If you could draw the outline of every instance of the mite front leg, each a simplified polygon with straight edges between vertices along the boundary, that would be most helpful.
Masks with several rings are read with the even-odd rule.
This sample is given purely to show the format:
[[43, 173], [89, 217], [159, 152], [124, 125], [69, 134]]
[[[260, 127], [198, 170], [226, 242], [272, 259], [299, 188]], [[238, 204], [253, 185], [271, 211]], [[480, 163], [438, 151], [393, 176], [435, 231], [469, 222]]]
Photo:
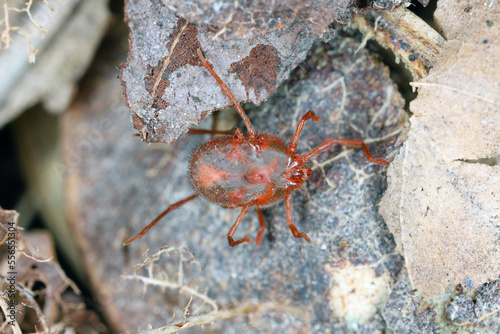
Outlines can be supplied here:
[[233, 240], [233, 236], [236, 230], [241, 222], [248, 211], [250, 207], [246, 206], [248, 207], [243, 207], [243, 208], [235, 223], [233, 225], [227, 235], [228, 241], [230, 246], [233, 247], [243, 242], [246, 242], [251, 243], [251, 238], [247, 237], [241, 239], [236, 241]]
[[311, 242], [308, 236], [304, 233], [299, 233], [297, 229], [293, 224], [292, 203], [292, 199], [291, 195], [289, 195], [285, 197], [286, 216], [287, 222], [294, 236], [294, 237], [298, 238], [300, 237], [304, 238], [307, 242]]
[[308, 111], [301, 119], [297, 125], [297, 127], [291, 142], [289, 145], [289, 150], [293, 152], [295, 151], [300, 135], [304, 127], [305, 122], [312, 117], [314, 121], [318, 121], [322, 119], [321, 118], [315, 115], [316, 114], [312, 111]]
[[381, 158], [373, 158], [366, 146], [362, 140], [337, 139], [329, 139], [317, 147], [313, 149], [310, 153], [303, 155], [304, 162], [308, 161], [311, 158], [321, 152], [326, 150], [335, 144], [338, 144], [348, 146], [361, 146], [363, 150], [369, 161], [378, 164], [383, 165], [387, 165], [391, 164], [386, 160]]

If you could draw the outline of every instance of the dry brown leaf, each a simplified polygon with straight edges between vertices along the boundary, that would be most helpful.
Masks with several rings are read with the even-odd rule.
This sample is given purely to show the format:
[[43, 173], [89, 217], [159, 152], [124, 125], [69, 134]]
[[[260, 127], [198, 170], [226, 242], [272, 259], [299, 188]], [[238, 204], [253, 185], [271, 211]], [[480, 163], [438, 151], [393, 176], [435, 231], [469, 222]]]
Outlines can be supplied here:
[[319, 0], [315, 1], [299, 0], [266, 1], [254, 0], [235, 1], [231, 0], [216, 1], [196, 0], [192, 1], [174, 0], [161, 0], [169, 9], [192, 23], [210, 25], [217, 28], [215, 36], [223, 38], [245, 40], [263, 36], [274, 30], [288, 30], [298, 25], [302, 31], [319, 35], [323, 34], [329, 25], [333, 22], [344, 24], [348, 23], [354, 10], [358, 7], [368, 8], [373, 7], [379, 10], [392, 8], [402, 3], [402, 0], [393, 0], [358, 2], [342, 0]]
[[[56, 258], [55, 244], [50, 233], [42, 230], [27, 232], [17, 225], [19, 214], [15, 211], [3, 210], [0, 206], [0, 318], [3, 322], [0, 327], [3, 333], [29, 333], [33, 332], [42, 333], [53, 333], [65, 330], [69, 331], [77, 329], [95, 333], [106, 331], [95, 312], [87, 309], [76, 285], [69, 279], [61, 268]], [[8, 307], [14, 299], [15, 314]], [[10, 317], [11, 313], [15, 316], [15, 321]], [[11, 253], [14, 247], [15, 253]]]
[[203, 66], [196, 53], [197, 49], [201, 49], [211, 64], [239, 101], [251, 101], [258, 104], [272, 95], [289, 74], [306, 56], [309, 49], [318, 36], [314, 34], [305, 34], [300, 25], [291, 26], [288, 30], [271, 29], [268, 34], [249, 40], [235, 40], [225, 41], [214, 37], [218, 31], [214, 26], [193, 24], [176, 15], [158, 0], [136, 0], [127, 2], [126, 13], [131, 30], [128, 62], [123, 66], [121, 79], [124, 86], [127, 103], [133, 114], [133, 125], [142, 135], [143, 140], [150, 142], [173, 142], [192, 126], [197, 124], [213, 110], [227, 108], [232, 104], [221, 90], [219, 85]]
[[389, 187], [382, 201], [380, 211], [394, 235], [400, 252], [405, 256], [409, 274], [413, 286], [425, 295], [434, 295], [443, 293], [448, 285], [461, 283], [468, 289], [500, 276], [500, 166], [484, 164], [474, 159], [495, 157], [500, 154], [500, 70], [498, 63], [500, 36], [499, 5], [495, 3], [440, 1], [436, 13], [436, 20], [450, 40], [445, 43], [442, 56], [437, 62], [427, 78], [415, 84], [419, 89], [419, 96], [410, 106], [413, 115], [408, 139], [388, 171]]
[[[277, 88], [297, 65], [304, 60], [313, 42], [328, 30], [329, 24], [336, 20], [347, 24], [355, 4], [346, 0], [311, 2], [294, 0], [273, 4], [268, 2], [246, 1], [234, 9], [232, 0], [222, 4], [152, 0], [129, 0], [126, 5], [126, 18], [131, 30], [128, 62], [123, 66], [121, 79], [123, 84], [128, 105], [132, 112], [133, 125], [140, 133], [144, 141], [172, 143], [192, 126], [196, 125], [212, 111], [227, 108], [232, 104], [214, 79], [202, 65], [196, 54], [197, 49], [201, 49], [218, 74], [231, 90], [239, 102], [250, 101], [258, 105], [275, 93]], [[377, 8], [392, 8], [401, 1], [377, 1]], [[226, 33], [233, 39], [218, 37]]]

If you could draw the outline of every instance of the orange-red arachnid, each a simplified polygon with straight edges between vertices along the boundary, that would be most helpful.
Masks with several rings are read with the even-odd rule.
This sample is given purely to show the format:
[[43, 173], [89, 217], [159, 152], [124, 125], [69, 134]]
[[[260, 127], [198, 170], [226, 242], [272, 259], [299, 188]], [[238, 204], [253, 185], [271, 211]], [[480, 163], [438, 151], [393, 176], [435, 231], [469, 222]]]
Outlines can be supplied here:
[[[136, 236], [123, 243], [127, 245], [140, 238], [153, 226], [168, 213], [199, 196], [228, 209], [241, 207], [242, 209], [237, 219], [227, 234], [229, 245], [234, 246], [243, 242], [252, 242], [248, 236], [235, 241], [233, 235], [250, 208], [255, 207], [259, 218], [260, 229], [256, 237], [257, 247], [261, 243], [265, 229], [265, 225], [261, 208], [272, 205], [284, 199], [285, 203], [287, 223], [295, 238], [303, 238], [310, 243], [309, 237], [304, 233], [299, 232], [293, 223], [292, 208], [292, 193], [299, 188], [311, 176], [311, 170], [306, 164], [311, 158], [328, 149], [335, 144], [350, 146], [361, 146], [369, 161], [382, 165], [389, 165], [389, 161], [379, 158], [373, 158], [362, 140], [340, 139], [329, 139], [302, 156], [296, 152], [297, 143], [306, 121], [312, 118], [315, 122], [321, 120], [310, 110], [301, 118], [291, 141], [288, 147], [279, 137], [265, 133], [256, 133], [248, 117], [231, 92], [204, 58], [200, 49], [196, 51], [203, 64], [218, 82], [224, 92], [235, 106], [249, 133], [246, 137], [240, 129], [234, 129], [234, 135], [227, 135], [209, 140], [200, 146], [192, 156], [189, 166], [190, 179], [196, 194], [171, 205]], [[191, 133], [219, 133], [215, 131], [195, 130]]]

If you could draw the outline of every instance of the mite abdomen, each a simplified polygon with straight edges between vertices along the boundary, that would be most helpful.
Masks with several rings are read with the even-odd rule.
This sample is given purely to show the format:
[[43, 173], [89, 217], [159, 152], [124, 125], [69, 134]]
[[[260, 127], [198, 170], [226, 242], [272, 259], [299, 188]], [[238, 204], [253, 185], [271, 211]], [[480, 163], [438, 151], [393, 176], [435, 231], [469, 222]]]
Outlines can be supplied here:
[[287, 180], [282, 176], [290, 160], [291, 155], [288, 149], [278, 137], [267, 134], [258, 134], [254, 139], [234, 136], [228, 136], [216, 138], [205, 143], [196, 150], [190, 164], [190, 175], [192, 184], [197, 193], [209, 200], [226, 208], [232, 208], [244, 206], [266, 206], [277, 202], [290, 192], [287, 188]]

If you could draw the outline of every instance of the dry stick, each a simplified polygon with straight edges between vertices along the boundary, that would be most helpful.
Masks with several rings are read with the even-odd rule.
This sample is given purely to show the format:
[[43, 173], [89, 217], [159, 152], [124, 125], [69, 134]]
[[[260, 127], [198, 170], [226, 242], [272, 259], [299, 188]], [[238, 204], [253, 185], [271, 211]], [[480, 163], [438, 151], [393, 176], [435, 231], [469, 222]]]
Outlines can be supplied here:
[[[0, 307], [2, 310], [6, 319], [4, 324], [9, 322], [7, 317], [8, 313], [8, 306], [4, 299], [1, 296], [0, 299]], [[22, 334], [22, 332], [16, 320], [14, 318], [12, 329], [14, 334]], [[2, 333], [4, 329], [5, 330], [2, 324], [1, 330], [2, 328]]]
[[218, 307], [214, 300], [211, 299], [207, 296], [192, 288], [185, 285], [180, 285], [180, 284], [168, 281], [151, 278], [146, 277], [137, 275], [127, 275], [122, 277], [126, 279], [133, 279], [138, 280], [146, 284], [167, 288], [180, 291], [193, 296], [197, 297], [201, 299], [211, 306], [216, 310], [218, 310]]
[[3, 35], [5, 36], [5, 48], [0, 49], [0, 51], [10, 48], [10, 43], [11, 39], [10, 36], [10, 32], [9, 11], [7, 0], [4, 0], [3, 4], [4, 18], [5, 28], [2, 34]]
[[216, 311], [201, 315], [197, 315], [173, 322], [171, 324], [154, 329], [139, 332], [139, 334], [161, 334], [176, 333], [180, 330], [211, 323], [215, 321], [228, 319], [253, 313], [258, 313], [279, 312], [292, 315], [302, 320], [303, 322], [308, 324], [310, 316], [308, 311], [302, 308], [285, 305], [279, 302], [266, 302], [268, 303], [252, 304], [243, 304], [231, 309]]

